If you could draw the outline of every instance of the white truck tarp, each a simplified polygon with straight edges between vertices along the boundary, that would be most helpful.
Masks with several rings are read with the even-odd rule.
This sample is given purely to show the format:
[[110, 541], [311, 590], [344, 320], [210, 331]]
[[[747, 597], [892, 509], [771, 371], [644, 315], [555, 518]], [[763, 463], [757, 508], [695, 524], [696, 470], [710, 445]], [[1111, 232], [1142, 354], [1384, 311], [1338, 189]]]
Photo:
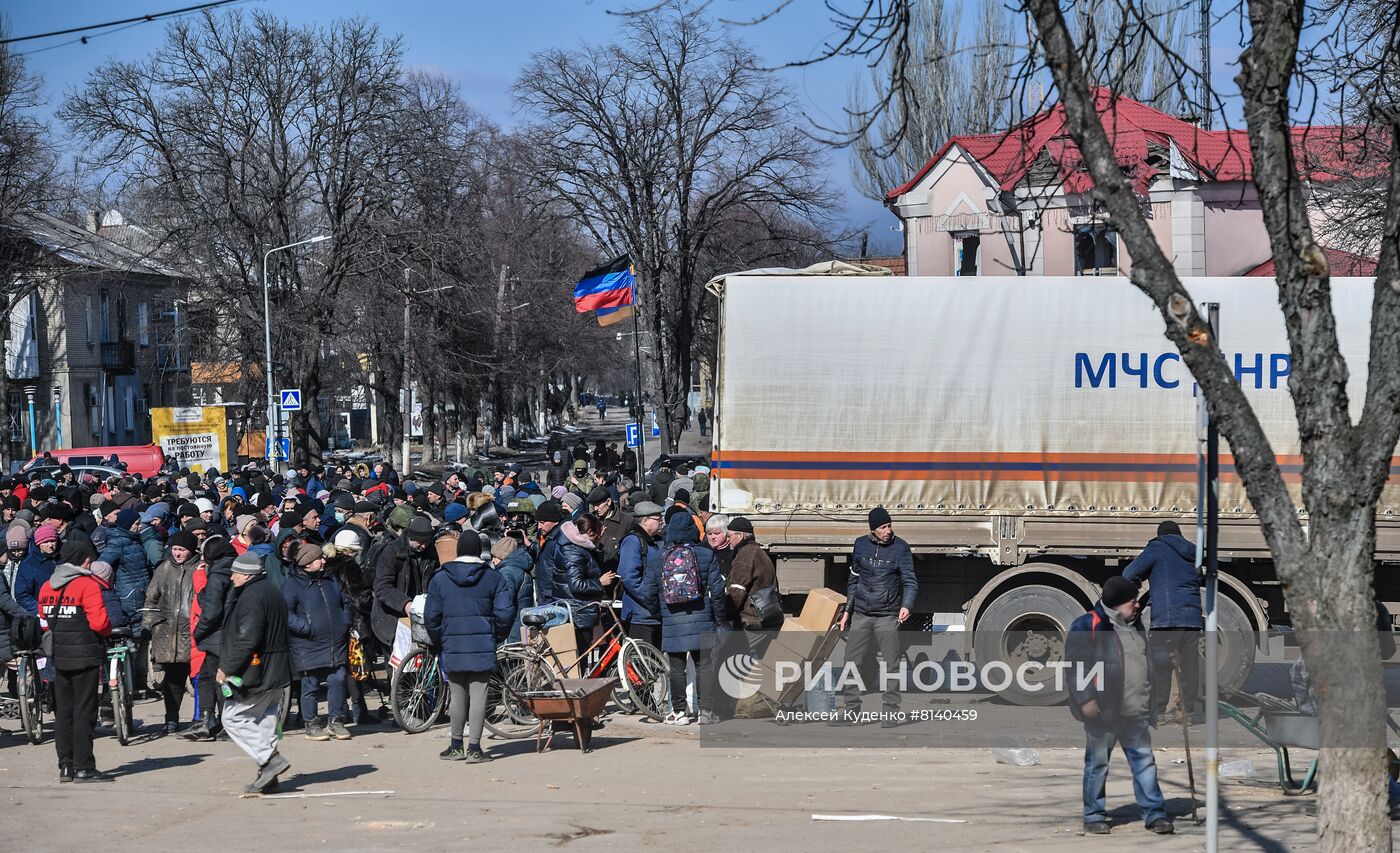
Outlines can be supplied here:
[[[879, 504], [908, 513], [951, 514], [1074, 515], [1191, 512], [1197, 503], [1196, 388], [1150, 300], [1123, 278], [933, 278], [738, 274], [723, 278], [720, 349], [715, 435], [719, 511], [855, 511]], [[1222, 346], [1263, 423], [1297, 501], [1301, 461], [1288, 383], [1289, 351], [1272, 279], [1202, 278], [1185, 282], [1197, 303], [1220, 302]], [[1342, 352], [1348, 363], [1353, 420], [1358, 417], [1364, 394], [1371, 297], [1370, 279], [1336, 279], [1331, 283]], [[1221, 511], [1227, 517], [1251, 512], [1227, 449], [1222, 446]], [[1391, 487], [1382, 498], [1381, 515], [1400, 507], [1400, 489]]]

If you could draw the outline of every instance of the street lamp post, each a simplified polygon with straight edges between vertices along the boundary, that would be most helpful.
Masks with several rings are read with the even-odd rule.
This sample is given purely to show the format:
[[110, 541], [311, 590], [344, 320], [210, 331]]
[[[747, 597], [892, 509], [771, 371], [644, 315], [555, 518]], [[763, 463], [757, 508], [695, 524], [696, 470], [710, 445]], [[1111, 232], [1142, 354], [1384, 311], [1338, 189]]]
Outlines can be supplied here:
[[[262, 269], [264, 297], [265, 350], [266, 356], [265, 371], [267, 402], [267, 420], [266, 453], [269, 462], [274, 461], [276, 446], [280, 444], [281, 432], [281, 424], [278, 415], [278, 403], [274, 395], [273, 372], [272, 368], [273, 362], [270, 326], [270, 305], [268, 267], [270, 255], [276, 252], [304, 245], [317, 243], [331, 239], [329, 235], [319, 235], [314, 237], [270, 249], [264, 255]], [[276, 443], [273, 442], [274, 424], [276, 425]]]

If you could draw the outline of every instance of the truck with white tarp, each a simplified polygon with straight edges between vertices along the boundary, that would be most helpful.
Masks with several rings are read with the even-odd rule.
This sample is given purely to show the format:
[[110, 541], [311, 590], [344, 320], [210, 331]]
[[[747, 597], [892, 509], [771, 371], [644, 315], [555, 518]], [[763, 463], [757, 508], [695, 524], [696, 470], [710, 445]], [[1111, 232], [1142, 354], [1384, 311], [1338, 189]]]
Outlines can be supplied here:
[[[720, 301], [711, 501], [714, 512], [748, 516], [774, 558], [785, 595], [825, 586], [844, 591], [850, 550], [872, 506], [885, 505], [915, 553], [920, 583], [914, 628], [969, 632], [966, 652], [978, 661], [1058, 660], [1069, 623], [1096, 600], [1102, 580], [1121, 571], [1169, 517], [1194, 539], [1198, 494], [1198, 392], [1151, 301], [1123, 277], [895, 277], [847, 264], [803, 271], [773, 270], [723, 276], [709, 285]], [[1290, 354], [1272, 278], [1200, 278], [1184, 282], [1197, 303], [1219, 302], [1222, 346], [1270, 438], [1286, 483], [1300, 504], [1301, 458], [1289, 387]], [[1258, 522], [1222, 441], [1220, 504], [1222, 690], [1241, 685], [1273, 626], [1288, 625], [1286, 608]], [[1364, 397], [1371, 297], [1370, 279], [1333, 279], [1333, 302], [1355, 418]], [[1378, 508], [1378, 561], [1400, 560], [1400, 486], [1386, 487]], [[1400, 591], [1381, 587], [1382, 600], [1400, 600]], [[1047, 699], [1013, 692], [1009, 698], [1030, 703]]]

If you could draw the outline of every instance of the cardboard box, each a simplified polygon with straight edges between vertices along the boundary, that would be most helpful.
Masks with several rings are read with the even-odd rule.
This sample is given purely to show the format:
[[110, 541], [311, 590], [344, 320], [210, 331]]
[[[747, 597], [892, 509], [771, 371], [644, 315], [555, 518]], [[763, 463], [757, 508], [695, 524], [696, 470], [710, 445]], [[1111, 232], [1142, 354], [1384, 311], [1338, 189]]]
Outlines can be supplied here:
[[557, 657], [560, 665], [567, 669], [573, 667], [578, 659], [577, 639], [573, 623], [567, 621], [548, 630], [546, 638], [551, 648]]
[[808, 629], [794, 622], [789, 622], [775, 635], [770, 648], [777, 646], [782, 648], [788, 652], [790, 657], [800, 660], [809, 660], [813, 657], [823, 638], [826, 633]]
[[[847, 597], [827, 588], [820, 588], [809, 591], [801, 613], [796, 621], [799, 626], [811, 631], [824, 632], [835, 623], [838, 611], [847, 601]], [[784, 628], [788, 627], [786, 622]]]
[[779, 704], [790, 705], [798, 701], [802, 694], [804, 687], [803, 678], [781, 685], [779, 684], [777, 668], [768, 664], [767, 656], [760, 666], [758, 692], [765, 697]]

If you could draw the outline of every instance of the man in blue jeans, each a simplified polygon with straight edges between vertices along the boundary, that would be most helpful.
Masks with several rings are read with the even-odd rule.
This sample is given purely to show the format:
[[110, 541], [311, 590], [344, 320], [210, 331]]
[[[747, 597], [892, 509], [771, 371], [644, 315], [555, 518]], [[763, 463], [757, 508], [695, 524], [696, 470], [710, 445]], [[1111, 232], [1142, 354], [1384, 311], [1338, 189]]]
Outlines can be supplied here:
[[[1085, 766], [1083, 784], [1083, 823], [1087, 834], [1109, 834], [1106, 810], [1106, 781], [1110, 755], [1115, 743], [1121, 747], [1133, 775], [1134, 793], [1147, 829], [1159, 834], [1173, 834], [1175, 826], [1167, 815], [1152, 752], [1149, 723], [1152, 718], [1152, 689], [1146, 633], [1138, 617], [1140, 607], [1137, 584], [1117, 575], [1105, 582], [1099, 603], [1072, 624], [1066, 646], [1066, 658], [1072, 665], [1069, 670], [1070, 712], [1084, 724], [1086, 735]], [[1088, 673], [1101, 666], [1099, 676], [1082, 685], [1080, 673]]]

